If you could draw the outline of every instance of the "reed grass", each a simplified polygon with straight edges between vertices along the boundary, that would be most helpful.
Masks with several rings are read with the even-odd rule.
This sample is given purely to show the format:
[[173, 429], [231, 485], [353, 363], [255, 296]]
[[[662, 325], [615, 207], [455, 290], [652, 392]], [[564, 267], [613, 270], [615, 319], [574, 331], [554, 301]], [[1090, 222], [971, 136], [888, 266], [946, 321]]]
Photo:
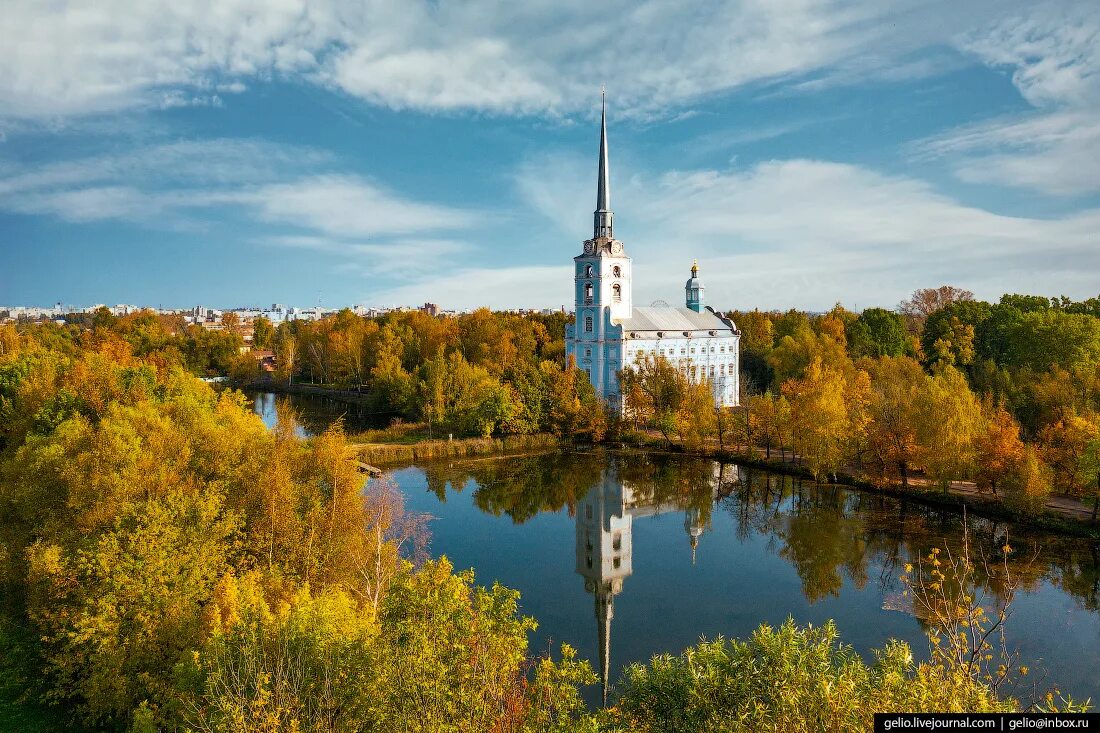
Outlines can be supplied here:
[[458, 458], [549, 449], [559, 447], [560, 439], [550, 434], [506, 436], [502, 438], [474, 438], [450, 440], [428, 440], [411, 443], [373, 443], [357, 445], [360, 461], [376, 466], [410, 463], [441, 458]]

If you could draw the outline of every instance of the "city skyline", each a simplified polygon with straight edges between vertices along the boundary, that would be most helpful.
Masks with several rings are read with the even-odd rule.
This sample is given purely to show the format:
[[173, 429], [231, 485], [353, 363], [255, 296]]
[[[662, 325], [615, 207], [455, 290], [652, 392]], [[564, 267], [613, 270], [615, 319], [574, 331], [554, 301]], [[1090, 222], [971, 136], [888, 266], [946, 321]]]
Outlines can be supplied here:
[[331, 308], [362, 303], [439, 303], [445, 308], [555, 308], [571, 303], [569, 258], [588, 233], [601, 84], [607, 83], [618, 235], [637, 257], [638, 303], [679, 298], [677, 284], [663, 273], [686, 270], [697, 257], [707, 282], [709, 302], [722, 309], [893, 307], [916, 288], [951, 283], [989, 300], [1008, 292], [1095, 297], [1100, 225], [1100, 24], [1084, 2], [923, 4], [883, 11], [876, 3], [704, 4], [689, 15], [670, 2], [590, 8], [403, 5], [360, 12], [334, 0], [324, 3], [282, 3], [259, 19], [243, 3], [227, 2], [212, 21], [199, 7], [98, 5], [73, 14], [18, 2], [0, 23], [0, 227], [7, 266], [0, 275], [0, 302], [44, 306], [57, 302], [192, 305], [284, 302]]

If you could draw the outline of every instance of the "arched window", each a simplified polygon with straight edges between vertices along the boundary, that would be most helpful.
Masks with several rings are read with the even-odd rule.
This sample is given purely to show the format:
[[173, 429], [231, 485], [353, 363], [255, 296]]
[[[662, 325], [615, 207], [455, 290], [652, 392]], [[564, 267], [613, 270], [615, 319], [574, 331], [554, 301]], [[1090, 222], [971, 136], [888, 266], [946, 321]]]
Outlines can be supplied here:
[[620, 277], [621, 275], [621, 268], [617, 265], [615, 265], [612, 270], [614, 277]]
[[617, 283], [612, 286], [613, 301], [617, 302], [621, 302], [621, 286]]
[[584, 300], [586, 304], [591, 304], [593, 301], [593, 287], [591, 283], [585, 283], [584, 288]]
[[593, 277], [593, 269], [591, 265], [585, 265], [584, 273], [584, 277]]
[[590, 315], [585, 315], [585, 332], [589, 333], [593, 332], [593, 317]]

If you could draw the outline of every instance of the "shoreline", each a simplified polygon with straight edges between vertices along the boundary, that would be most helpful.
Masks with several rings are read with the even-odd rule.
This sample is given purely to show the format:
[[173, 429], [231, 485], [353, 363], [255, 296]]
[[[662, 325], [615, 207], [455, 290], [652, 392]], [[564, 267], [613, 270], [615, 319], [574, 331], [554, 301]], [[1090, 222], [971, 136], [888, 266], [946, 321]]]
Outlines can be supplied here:
[[[305, 383], [287, 383], [274, 380], [261, 380], [230, 384], [231, 388], [244, 392], [254, 391], [281, 394], [316, 396], [327, 397], [342, 402], [359, 406], [371, 406], [371, 397], [369, 393], [348, 389], [323, 386]], [[381, 411], [373, 414], [381, 416], [398, 414], [391, 411]]]
[[[883, 495], [932, 507], [959, 512], [966, 511], [985, 518], [1007, 521], [1058, 534], [1100, 541], [1100, 522], [1045, 508], [1041, 513], [1029, 514], [1020, 512], [1007, 505], [999, 498], [984, 494], [949, 492], [910, 484], [909, 488], [903, 489], [900, 483], [881, 484], [844, 472], [837, 472], [831, 484], [855, 490]], [[616, 452], [661, 453], [705, 458], [759, 469], [812, 481], [814, 477], [809, 471], [796, 463], [729, 450], [716, 450], [688, 451], [679, 446], [653, 445], [622, 443]]]
[[[904, 490], [899, 483], [880, 483], [846, 472], [837, 472], [835, 485], [915, 502], [924, 505], [959, 512], [966, 510], [983, 517], [1008, 521], [1064, 535], [1100, 541], [1100, 522], [1093, 522], [1087, 510], [1080, 511], [1047, 507], [1039, 514], [1023, 513], [1008, 506], [999, 497], [955, 489], [948, 492], [911, 483]], [[589, 446], [570, 444], [551, 434], [541, 433], [530, 435], [511, 435], [499, 437], [421, 440], [405, 443], [351, 443], [350, 447], [362, 462], [388, 470], [431, 460], [507, 457]], [[620, 453], [632, 452], [689, 456], [742, 465], [813, 481], [812, 474], [796, 462], [765, 457], [741, 451], [706, 448], [692, 451], [654, 439], [643, 439], [603, 444], [605, 449]], [[360, 406], [369, 404], [370, 395], [352, 390], [258, 380], [234, 388], [239, 389], [325, 397]]]
[[[432, 449], [440, 444], [448, 445], [448, 441], [423, 441], [411, 444], [354, 444], [359, 459], [379, 467], [385, 472], [443, 459], [479, 459], [483, 460], [545, 454], [556, 451], [601, 449], [620, 455], [666, 455], [708, 459], [813, 481], [812, 473], [796, 464], [732, 451], [686, 451], [675, 447], [638, 445], [625, 442], [615, 444], [570, 446], [554, 436], [540, 435], [536, 436], [512, 436], [503, 440], [498, 438], [461, 439], [449, 442], [450, 450], [436, 454]], [[1025, 514], [1012, 509], [999, 499], [985, 495], [964, 494], [911, 486], [903, 490], [900, 485], [879, 484], [839, 471], [834, 482], [821, 482], [852, 490], [881, 495], [955, 513], [967, 512], [983, 518], [1005, 521], [1052, 533], [1091, 540], [1100, 540], [1100, 523], [1046, 510], [1039, 514]], [[506, 446], [507, 442], [523, 438], [537, 438], [523, 446]], [[417, 446], [432, 445], [427, 451], [416, 451]], [[365, 458], [385, 454], [381, 460]]]

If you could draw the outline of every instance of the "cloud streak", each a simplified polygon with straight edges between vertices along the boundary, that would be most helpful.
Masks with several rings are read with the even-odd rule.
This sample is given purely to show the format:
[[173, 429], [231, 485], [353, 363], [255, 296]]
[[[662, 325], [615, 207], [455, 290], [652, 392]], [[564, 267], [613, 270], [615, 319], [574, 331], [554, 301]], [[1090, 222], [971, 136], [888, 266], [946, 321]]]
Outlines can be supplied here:
[[[891, 307], [916, 288], [949, 282], [971, 288], [985, 298], [1018, 291], [1096, 295], [1095, 271], [1100, 270], [1100, 210], [1089, 210], [1054, 220], [1006, 216], [957, 202], [916, 178], [884, 175], [865, 167], [825, 161], [799, 159], [763, 162], [748, 169], [670, 171], [653, 177], [628, 170], [616, 190], [617, 232], [634, 258], [636, 302], [660, 299], [678, 303], [691, 259], [700, 258], [711, 304], [722, 307], [826, 308], [843, 299], [849, 305]], [[568, 258], [577, 254], [589, 224], [591, 164], [581, 159], [556, 156], [531, 160], [517, 172], [516, 183], [526, 202], [552, 226], [546, 241], [557, 241], [563, 265], [525, 266], [487, 270], [462, 270], [385, 293], [385, 298], [419, 300], [443, 292], [463, 307], [478, 304], [555, 306], [572, 301]], [[469, 283], [486, 283], [492, 287], [471, 287]]]
[[1005, 20], [983, 31], [960, 36], [958, 46], [991, 67], [1011, 69], [1013, 85], [1035, 109], [1032, 113], [967, 125], [909, 145], [909, 151], [915, 159], [946, 159], [958, 177], [966, 182], [1013, 186], [1056, 196], [1081, 196], [1100, 192], [1100, 90], [1100, 18], [1086, 6], [1049, 3], [1033, 6], [1026, 14]]
[[[335, 166], [334, 158], [325, 151], [246, 140], [220, 139], [208, 141], [186, 141], [148, 147], [117, 155], [101, 155], [31, 168], [12, 164], [0, 166], [0, 210], [27, 215], [45, 215], [80, 224], [113, 221], [153, 228], [198, 228], [217, 225], [218, 218], [208, 214], [225, 211], [244, 217], [253, 230], [274, 230], [272, 234], [256, 237], [256, 241], [276, 246], [310, 248], [343, 258], [363, 269], [392, 272], [417, 257], [434, 264], [461, 253], [466, 246], [452, 236], [478, 224], [480, 213], [408, 198], [362, 176], [324, 170]], [[411, 274], [423, 270], [416, 262], [403, 268]]]
[[[597, 83], [608, 81], [620, 111], [639, 116], [663, 115], [704, 97], [750, 84], [809, 78], [844, 83], [866, 78], [911, 78], [943, 71], [942, 55], [923, 53], [947, 42], [954, 33], [985, 27], [1023, 4], [1021, 0], [974, 0], [966, 4], [905, 0], [887, 5], [871, 0], [705, 0], [688, 4], [665, 0], [638, 3], [631, 0], [500, 3], [487, 0], [452, 3], [411, 0], [226, 0], [214, 4], [151, 0], [136, 5], [125, 0], [11, 0], [0, 17], [0, 117], [37, 118], [181, 104], [219, 104], [223, 96], [269, 78], [286, 78], [336, 88], [372, 103], [396, 109], [555, 116], [589, 110]], [[949, 12], [954, 24], [945, 30], [942, 17]]]

